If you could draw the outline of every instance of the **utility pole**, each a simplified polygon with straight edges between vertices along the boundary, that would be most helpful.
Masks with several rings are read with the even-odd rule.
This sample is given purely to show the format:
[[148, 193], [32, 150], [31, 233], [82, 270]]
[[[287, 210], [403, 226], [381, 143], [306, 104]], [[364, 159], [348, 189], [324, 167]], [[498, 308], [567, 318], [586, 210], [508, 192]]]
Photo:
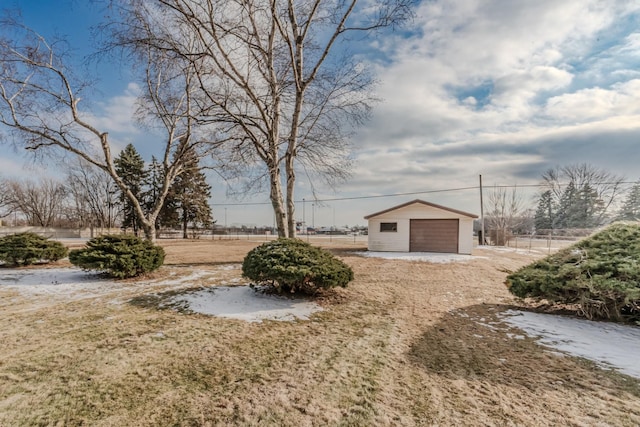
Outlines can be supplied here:
[[481, 222], [481, 238], [479, 244], [483, 245], [485, 241], [485, 227], [484, 220], [483, 199], [483, 191], [482, 180], [482, 176], [480, 173], [479, 177], [480, 195]]
[[306, 214], [306, 201], [304, 197], [303, 199], [303, 214], [302, 227], [301, 232], [305, 232]]

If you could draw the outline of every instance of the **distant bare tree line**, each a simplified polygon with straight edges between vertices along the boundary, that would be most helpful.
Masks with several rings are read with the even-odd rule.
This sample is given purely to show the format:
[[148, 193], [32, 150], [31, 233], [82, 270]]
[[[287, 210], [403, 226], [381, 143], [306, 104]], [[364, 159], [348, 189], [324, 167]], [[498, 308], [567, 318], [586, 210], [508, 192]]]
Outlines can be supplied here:
[[79, 162], [71, 166], [63, 182], [52, 178], [26, 179], [12, 179], [0, 178], [0, 217], [14, 216], [14, 222], [20, 216], [20, 224], [32, 226], [48, 227], [81, 228], [93, 227], [100, 228], [115, 228], [121, 223], [120, 205], [118, 201], [118, 189], [112, 179], [102, 171], [90, 167], [85, 163]]
[[[28, 179], [0, 179], [0, 218], [13, 215], [13, 224], [17, 225], [19, 215], [21, 225], [77, 229], [92, 228], [107, 230], [119, 227], [126, 231], [130, 230], [137, 235], [141, 229], [136, 222], [138, 218], [133, 211], [130, 201], [116, 184], [109, 174], [85, 161], [78, 159], [69, 165], [65, 176], [61, 181], [52, 178]], [[188, 232], [206, 229], [215, 223], [209, 203], [210, 191], [196, 153], [189, 152], [185, 155], [189, 159], [185, 164], [187, 170], [171, 185], [154, 227], [154, 230], [182, 228], [183, 238], [188, 238]], [[154, 159], [148, 167], [130, 144], [115, 160], [119, 173], [127, 183], [127, 187], [136, 192], [136, 198], [141, 201], [145, 214], [153, 209], [164, 182], [163, 171], [158, 161]]]
[[524, 197], [521, 189], [516, 186], [508, 190], [503, 187], [495, 187], [489, 191], [485, 222], [485, 229], [492, 243], [500, 246], [507, 244], [511, 236], [516, 234], [561, 235], [583, 235], [589, 231], [617, 220], [640, 221], [640, 181], [628, 189], [624, 184], [624, 177], [589, 164], [574, 164], [552, 168], [541, 174], [542, 184], [541, 191], [529, 203]]

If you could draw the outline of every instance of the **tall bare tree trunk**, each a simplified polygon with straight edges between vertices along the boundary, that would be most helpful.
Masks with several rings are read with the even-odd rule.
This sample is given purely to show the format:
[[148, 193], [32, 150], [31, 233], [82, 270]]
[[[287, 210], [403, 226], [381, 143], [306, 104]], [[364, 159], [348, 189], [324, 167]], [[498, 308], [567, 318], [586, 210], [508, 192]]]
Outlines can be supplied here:
[[287, 194], [286, 201], [287, 206], [288, 224], [288, 229], [289, 237], [296, 237], [295, 205], [294, 194], [295, 181], [294, 158], [293, 156], [286, 156], [286, 180], [287, 186], [286, 190]]
[[156, 219], [155, 216], [152, 218], [146, 219], [141, 222], [141, 224], [146, 241], [147, 240], [155, 244], [156, 238], [156, 234], [155, 223]]
[[[271, 200], [275, 216], [279, 237], [290, 237], [291, 235], [288, 228], [287, 213], [283, 204], [283, 197], [282, 186], [280, 176], [280, 169], [277, 165], [270, 167], [269, 171], [270, 177], [270, 200]], [[295, 225], [294, 230], [295, 232]]]

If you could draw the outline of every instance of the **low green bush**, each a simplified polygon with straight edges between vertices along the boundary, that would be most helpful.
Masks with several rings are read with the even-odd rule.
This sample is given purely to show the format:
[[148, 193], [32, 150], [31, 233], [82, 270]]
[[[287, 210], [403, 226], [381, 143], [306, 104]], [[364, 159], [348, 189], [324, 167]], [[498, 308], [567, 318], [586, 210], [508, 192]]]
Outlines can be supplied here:
[[353, 278], [353, 272], [350, 267], [327, 251], [310, 245], [298, 239], [288, 239], [282, 238], [277, 240], [263, 244], [250, 251], [245, 258], [242, 267], [243, 276], [259, 284], [272, 286], [276, 292], [297, 292], [313, 294], [319, 290], [338, 286], [345, 287]]
[[54, 262], [67, 256], [68, 250], [62, 243], [45, 238], [34, 233], [26, 232], [10, 235], [0, 238], [0, 260], [6, 266], [15, 267], [13, 266], [28, 265], [36, 263], [43, 263]]
[[156, 270], [163, 264], [165, 253], [163, 249], [146, 240], [141, 239], [133, 235], [106, 235], [90, 239], [86, 248], [71, 251], [68, 256], [71, 263], [85, 270], [94, 270], [116, 278], [126, 278], [133, 277]]
[[508, 276], [506, 283], [510, 291], [515, 295], [522, 298], [544, 299], [554, 303], [575, 304], [581, 313], [589, 318], [636, 321], [640, 320], [640, 225], [625, 223], [617, 223], [556, 253], [522, 268]]

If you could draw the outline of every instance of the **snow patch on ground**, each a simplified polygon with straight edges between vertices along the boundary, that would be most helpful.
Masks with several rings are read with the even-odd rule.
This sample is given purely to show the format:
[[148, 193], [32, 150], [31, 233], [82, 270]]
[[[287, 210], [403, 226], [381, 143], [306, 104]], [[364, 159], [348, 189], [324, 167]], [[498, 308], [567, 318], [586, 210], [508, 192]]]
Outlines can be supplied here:
[[85, 297], [93, 297], [113, 292], [114, 290], [122, 287], [120, 283], [74, 268], [54, 268], [50, 269], [16, 269], [0, 271], [0, 287], [18, 290], [21, 294], [31, 295], [64, 296], [70, 299], [77, 299]]
[[198, 313], [242, 320], [250, 322], [260, 322], [265, 319], [283, 321], [291, 321], [296, 319], [307, 320], [311, 314], [323, 310], [318, 304], [308, 300], [293, 299], [260, 293], [248, 286], [236, 286], [234, 287], [213, 287], [187, 294], [176, 296], [168, 304], [177, 305]]
[[[266, 295], [255, 291], [247, 286], [215, 286], [230, 283], [235, 284], [242, 281], [238, 276], [227, 280], [212, 275], [213, 271], [199, 270], [183, 276], [170, 271], [169, 278], [157, 280], [121, 281], [106, 278], [74, 268], [50, 268], [46, 269], [0, 269], [0, 289], [13, 289], [28, 297], [44, 296], [46, 301], [75, 301], [90, 298], [107, 297], [112, 298], [116, 296], [115, 303], [125, 303], [133, 295], [161, 290], [186, 288], [197, 282], [214, 285], [205, 289], [176, 296], [169, 302], [198, 313], [257, 322], [267, 319], [290, 321], [296, 319], [307, 319], [313, 313], [323, 309], [312, 301], [300, 299], [294, 300], [282, 297]], [[216, 270], [235, 270], [239, 268], [239, 264], [218, 266]]]
[[0, 270], [0, 287], [17, 290], [22, 294], [35, 295], [46, 295], [57, 296], [72, 300], [103, 296], [116, 293], [120, 290], [153, 285], [178, 287], [189, 284], [206, 275], [206, 272], [195, 272], [190, 275], [155, 281], [148, 280], [135, 282], [115, 280], [103, 277], [97, 274], [88, 272], [75, 268], [50, 268], [46, 269], [16, 269]]
[[219, 270], [233, 270], [240, 269], [242, 268], [242, 264], [228, 264], [224, 265], [221, 265], [216, 268]]
[[0, 277], [0, 284], [8, 286], [33, 286], [46, 287], [51, 286], [68, 288], [85, 285], [92, 282], [102, 281], [96, 275], [89, 274], [77, 269], [69, 268], [57, 268], [55, 269], [26, 269], [20, 270], [16, 269], [8, 270], [1, 270], [2, 274]]
[[512, 310], [507, 310], [501, 316], [505, 322], [526, 332], [529, 336], [538, 337], [539, 342], [560, 351], [591, 360], [604, 367], [616, 369], [625, 374], [640, 378], [640, 362], [638, 358], [640, 354], [640, 328], [632, 326], [570, 318], [571, 317]]
[[468, 255], [444, 253], [418, 252], [381, 252], [368, 251], [364, 252], [354, 252], [357, 256], [397, 260], [418, 261], [437, 263], [466, 262], [478, 259], [486, 259], [486, 257]]

